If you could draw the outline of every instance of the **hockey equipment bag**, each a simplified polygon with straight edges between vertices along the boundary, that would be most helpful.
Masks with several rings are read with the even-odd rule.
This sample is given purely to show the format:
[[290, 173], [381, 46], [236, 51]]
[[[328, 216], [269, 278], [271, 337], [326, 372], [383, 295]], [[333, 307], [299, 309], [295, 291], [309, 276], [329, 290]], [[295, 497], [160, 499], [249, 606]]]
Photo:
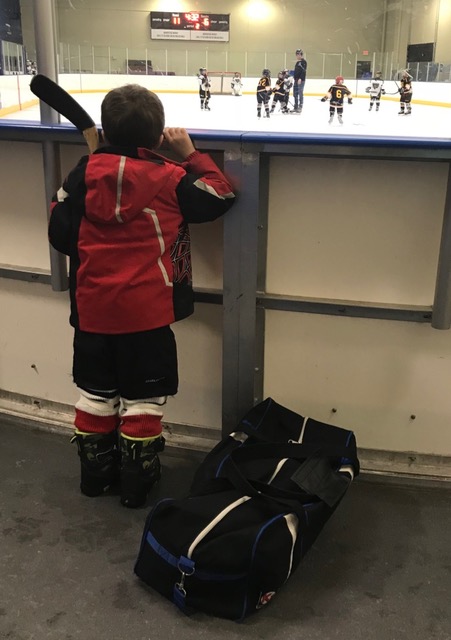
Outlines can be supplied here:
[[252, 409], [239, 424], [237, 430], [218, 444], [207, 456], [197, 471], [189, 496], [178, 500], [166, 499], [158, 502], [147, 517], [135, 571], [140, 578], [188, 614], [198, 611], [234, 620], [241, 620], [269, 603], [293, 572], [341, 500], [353, 478], [359, 471], [355, 439], [352, 432], [303, 417], [281, 406], [269, 398]]

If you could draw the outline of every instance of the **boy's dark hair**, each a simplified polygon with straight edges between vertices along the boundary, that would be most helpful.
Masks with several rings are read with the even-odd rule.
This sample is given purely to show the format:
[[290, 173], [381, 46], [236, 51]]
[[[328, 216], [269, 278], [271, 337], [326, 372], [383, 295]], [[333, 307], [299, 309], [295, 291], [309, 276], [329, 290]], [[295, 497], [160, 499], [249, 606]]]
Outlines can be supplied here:
[[103, 131], [106, 139], [110, 144], [117, 146], [137, 146], [152, 149], [157, 146], [165, 125], [164, 107], [156, 94], [137, 84], [129, 84], [112, 90], [105, 96], [101, 106], [101, 119]]

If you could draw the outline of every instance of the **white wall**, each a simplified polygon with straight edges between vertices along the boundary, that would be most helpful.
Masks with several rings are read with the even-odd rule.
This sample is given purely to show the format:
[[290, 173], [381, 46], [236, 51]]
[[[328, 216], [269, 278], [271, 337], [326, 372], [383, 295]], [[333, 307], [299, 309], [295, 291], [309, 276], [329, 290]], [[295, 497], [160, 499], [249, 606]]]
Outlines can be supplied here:
[[[313, 158], [279, 158], [271, 160], [269, 214], [267, 292], [285, 295], [390, 304], [432, 306], [448, 173], [448, 164]], [[334, 424], [352, 426], [360, 445], [369, 448], [451, 455], [451, 405], [448, 387], [451, 379], [451, 333], [432, 329], [429, 325], [270, 311], [266, 316], [265, 392], [295, 410]]]

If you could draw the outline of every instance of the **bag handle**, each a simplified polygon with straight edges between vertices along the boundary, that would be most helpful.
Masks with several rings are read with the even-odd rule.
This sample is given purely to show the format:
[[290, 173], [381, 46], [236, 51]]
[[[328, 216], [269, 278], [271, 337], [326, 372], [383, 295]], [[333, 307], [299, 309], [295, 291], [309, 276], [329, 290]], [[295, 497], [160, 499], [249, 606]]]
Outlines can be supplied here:
[[[225, 475], [235, 487], [242, 492], [255, 497], [263, 495], [280, 502], [298, 505], [310, 501], [314, 495], [331, 507], [334, 507], [344, 494], [349, 486], [351, 479], [335, 471], [331, 465], [331, 460], [345, 456], [352, 462], [359, 463], [354, 456], [349, 457], [349, 453], [345, 447], [333, 446], [320, 447], [316, 444], [257, 444], [237, 449], [231, 453], [223, 468]], [[245, 477], [238, 464], [249, 460], [274, 459], [284, 458], [302, 460], [302, 464], [291, 477], [292, 481], [300, 487], [302, 493], [278, 488], [265, 483], [252, 481]]]
[[[295, 513], [301, 521], [305, 521], [305, 514], [302, 497], [298, 494], [278, 489], [265, 483], [251, 481], [245, 477], [230, 457], [229, 457], [224, 468], [225, 473], [225, 477], [234, 488], [244, 495], [250, 496], [265, 503], [269, 507], [278, 507], [278, 512], [283, 507]], [[305, 502], [311, 501], [311, 496], [305, 496]]]
[[354, 468], [356, 472], [360, 469], [358, 459], [354, 452], [344, 445], [322, 445], [318, 443], [288, 443], [260, 442], [258, 443], [240, 447], [231, 452], [229, 456], [233, 458], [235, 462], [244, 462], [261, 459], [288, 458], [298, 460], [306, 459], [312, 456], [327, 458], [346, 458]]

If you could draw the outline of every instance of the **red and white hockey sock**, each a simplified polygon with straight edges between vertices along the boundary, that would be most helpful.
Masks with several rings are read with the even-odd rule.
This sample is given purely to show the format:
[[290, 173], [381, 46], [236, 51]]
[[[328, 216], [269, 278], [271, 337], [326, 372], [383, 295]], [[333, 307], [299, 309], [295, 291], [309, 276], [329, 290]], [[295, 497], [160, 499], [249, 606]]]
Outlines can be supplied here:
[[77, 432], [82, 433], [98, 433], [102, 434], [109, 433], [117, 429], [119, 425], [119, 408], [120, 400], [118, 395], [111, 397], [104, 397], [88, 391], [84, 389], [79, 388], [80, 394], [80, 398], [75, 406], [75, 419], [74, 424]]
[[161, 422], [163, 415], [162, 406], [168, 401], [166, 396], [145, 399], [133, 400], [122, 398], [121, 421], [120, 425], [121, 435], [127, 438], [138, 439], [155, 439], [161, 436], [162, 430], [162, 426]]

